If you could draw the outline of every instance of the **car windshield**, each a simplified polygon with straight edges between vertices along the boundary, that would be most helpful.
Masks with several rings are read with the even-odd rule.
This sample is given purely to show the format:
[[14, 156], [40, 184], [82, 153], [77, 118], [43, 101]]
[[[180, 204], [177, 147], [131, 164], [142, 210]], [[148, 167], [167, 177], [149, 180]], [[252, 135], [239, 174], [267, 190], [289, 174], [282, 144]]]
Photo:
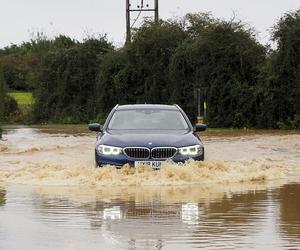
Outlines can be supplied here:
[[174, 110], [166, 110], [139, 109], [135, 110], [120, 110], [115, 112], [108, 126], [108, 129], [115, 130], [188, 130], [189, 128], [187, 123], [180, 111]]

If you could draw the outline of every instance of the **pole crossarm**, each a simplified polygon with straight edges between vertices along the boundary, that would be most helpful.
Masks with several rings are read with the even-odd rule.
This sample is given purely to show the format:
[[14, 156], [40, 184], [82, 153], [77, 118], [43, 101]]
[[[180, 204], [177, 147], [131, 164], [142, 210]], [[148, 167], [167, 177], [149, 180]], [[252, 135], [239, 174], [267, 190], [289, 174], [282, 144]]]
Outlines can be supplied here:
[[141, 12], [145, 11], [149, 11], [153, 12], [156, 10], [154, 9], [130, 9], [131, 12], [139, 12], [143, 11]]
[[[144, 8], [144, 5], [143, 0], [141, 0], [141, 5], [136, 8], [131, 9], [131, 5], [130, 1], [132, 0], [126, 0], [126, 42], [131, 42], [131, 31], [132, 27], [138, 19], [141, 12], [154, 12], [154, 17], [155, 23], [158, 23], [159, 21], [159, 11], [158, 13], [159, 7], [158, 0], [153, 0], [154, 2], [154, 8], [148, 8]], [[131, 22], [131, 12], [139, 12], [139, 14], [135, 21], [134, 21], [132, 26]], [[146, 6], [148, 7], [148, 5]]]

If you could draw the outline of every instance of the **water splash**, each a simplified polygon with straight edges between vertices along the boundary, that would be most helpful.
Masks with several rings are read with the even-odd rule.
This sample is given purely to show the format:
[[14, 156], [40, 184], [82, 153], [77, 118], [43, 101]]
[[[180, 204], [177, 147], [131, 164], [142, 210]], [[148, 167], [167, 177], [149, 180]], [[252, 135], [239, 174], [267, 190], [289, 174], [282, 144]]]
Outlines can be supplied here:
[[78, 165], [66, 166], [59, 164], [47, 163], [29, 164], [22, 168], [15, 170], [0, 170], [0, 182], [26, 184], [34, 185], [65, 186], [152, 186], [193, 185], [219, 183], [225, 184], [230, 183], [245, 183], [262, 182], [284, 177], [288, 170], [285, 166], [271, 164], [266, 162], [260, 163], [249, 161], [244, 161], [227, 163], [222, 161], [198, 162], [194, 161], [190, 161], [184, 164], [167, 163], [163, 164], [161, 170], [157, 171], [145, 166], [141, 166], [137, 168], [132, 168], [125, 166], [119, 170], [111, 166], [96, 169], [91, 166]]
[[[45, 133], [31, 128], [11, 130], [5, 136], [7, 141], [0, 143], [0, 182], [34, 185], [63, 186], [96, 186], [100, 187], [107, 186], [168, 186], [221, 184], [236, 183], [256, 183], [283, 178], [295, 170], [295, 166], [299, 166], [299, 150], [298, 146], [300, 135], [262, 135], [258, 134], [245, 136], [235, 136], [231, 133], [228, 135], [203, 137], [206, 150], [206, 157], [209, 161], [201, 162], [190, 161], [184, 164], [165, 163], [160, 171], [155, 171], [147, 167], [131, 168], [127, 166], [120, 170], [113, 167], [106, 167], [98, 169], [94, 169], [94, 159], [93, 150], [95, 139], [93, 134], [80, 136], [70, 135], [63, 130], [53, 133]], [[280, 145], [281, 151], [275, 151]]]

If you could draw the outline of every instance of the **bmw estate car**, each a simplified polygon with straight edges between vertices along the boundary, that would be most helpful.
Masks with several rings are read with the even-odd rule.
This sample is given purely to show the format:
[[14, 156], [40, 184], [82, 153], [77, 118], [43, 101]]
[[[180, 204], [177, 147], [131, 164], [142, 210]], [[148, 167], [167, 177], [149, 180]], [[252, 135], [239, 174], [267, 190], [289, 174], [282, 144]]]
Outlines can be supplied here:
[[177, 105], [171, 105], [137, 104], [135, 105], [119, 105], [115, 106], [108, 116], [103, 127], [97, 123], [89, 124], [89, 130], [98, 132], [95, 153], [96, 166], [101, 167], [105, 165], [112, 165], [119, 168], [127, 164], [133, 167], [144, 165], [148, 165], [155, 169], [159, 169], [162, 163], [168, 160], [176, 163], [183, 162], [191, 158], [198, 161], [204, 160], [204, 146], [201, 140], [196, 133], [205, 130], [206, 126], [202, 124], [197, 124], [194, 128], [184, 111]]

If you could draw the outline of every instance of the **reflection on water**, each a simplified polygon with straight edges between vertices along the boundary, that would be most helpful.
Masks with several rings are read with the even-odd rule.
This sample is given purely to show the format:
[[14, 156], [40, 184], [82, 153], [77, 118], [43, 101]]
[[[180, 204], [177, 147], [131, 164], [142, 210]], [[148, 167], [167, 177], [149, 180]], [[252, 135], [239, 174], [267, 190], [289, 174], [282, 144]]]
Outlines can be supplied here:
[[298, 132], [288, 133], [239, 133], [204, 134], [203, 138], [207, 154], [207, 160], [203, 163], [190, 162], [185, 165], [167, 164], [159, 171], [153, 171], [148, 168], [116, 170], [113, 166], [97, 170], [93, 166], [93, 148], [95, 141], [95, 135], [86, 133], [81, 129], [77, 128], [71, 130], [59, 129], [18, 128], [6, 131], [5, 137], [6, 141], [0, 141], [0, 182], [3, 187], [0, 186], [0, 249], [167, 249], [191, 249], [195, 248], [216, 249], [300, 249], [300, 136]]
[[280, 189], [278, 193], [274, 196], [279, 200], [280, 205], [280, 209], [279, 214], [280, 219], [279, 223], [281, 232], [284, 237], [300, 239], [300, 185], [290, 184], [291, 185], [286, 185]]
[[0, 249], [7, 249], [72, 249], [189, 249], [201, 247], [207, 249], [261, 249], [269, 246], [265, 249], [299, 249], [300, 243], [300, 222], [299, 205], [296, 201], [299, 196], [300, 184], [287, 184], [277, 188], [269, 188], [262, 190], [253, 190], [241, 192], [227, 192], [213, 197], [209, 194], [194, 191], [194, 193], [201, 193], [199, 198], [191, 196], [187, 199], [182, 193], [188, 194], [194, 189], [202, 188], [197, 186], [181, 188], [178, 198], [174, 199], [176, 189], [171, 188], [150, 188], [148, 195], [145, 188], [142, 193], [136, 188], [121, 189], [106, 193], [107, 190], [95, 189], [86, 190], [82, 192], [75, 188], [61, 188], [60, 194], [56, 188], [44, 187], [37, 187], [33, 188], [18, 186], [7, 187], [7, 197], [6, 202], [0, 209]]

